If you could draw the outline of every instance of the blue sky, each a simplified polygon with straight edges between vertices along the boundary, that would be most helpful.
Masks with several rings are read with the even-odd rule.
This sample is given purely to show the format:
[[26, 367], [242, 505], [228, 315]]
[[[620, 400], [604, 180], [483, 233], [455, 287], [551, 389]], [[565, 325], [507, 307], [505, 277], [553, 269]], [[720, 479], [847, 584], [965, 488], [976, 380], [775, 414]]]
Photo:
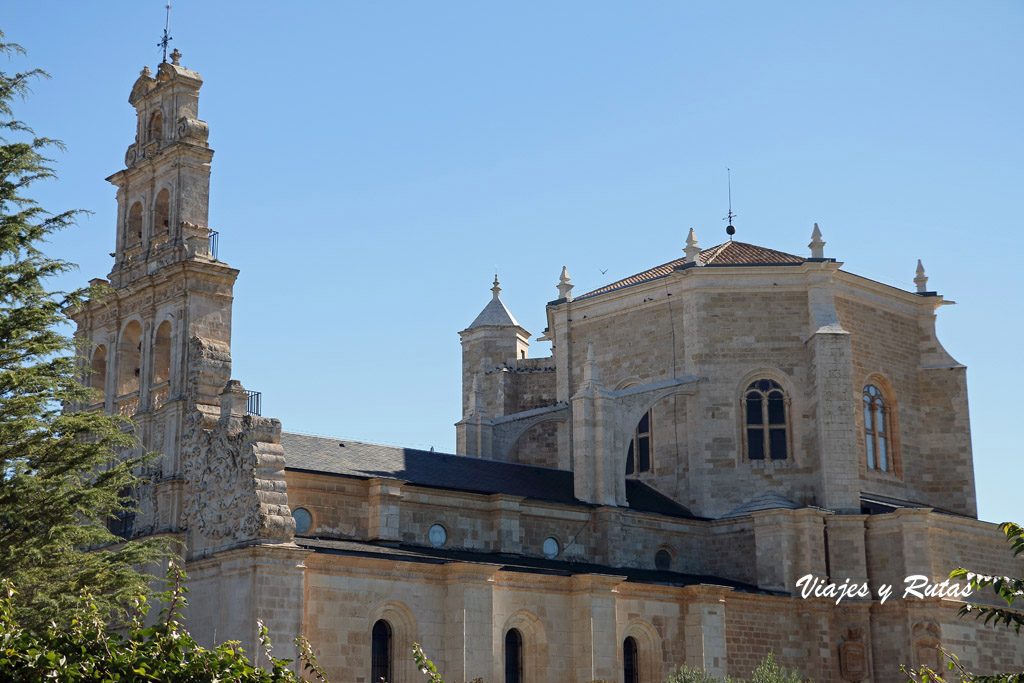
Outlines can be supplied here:
[[[1024, 5], [1018, 2], [558, 2], [210, 2], [175, 0], [170, 29], [185, 64], [205, 77], [199, 115], [210, 124], [214, 161], [210, 226], [221, 233], [220, 257], [242, 271], [234, 292], [233, 375], [263, 395], [264, 414], [280, 418], [288, 430], [451, 451], [460, 410], [459, 335], [487, 301], [496, 263], [506, 304], [529, 331], [539, 336], [562, 264], [581, 292], [681, 256], [687, 230], [693, 226], [704, 248], [725, 241], [726, 167], [731, 167], [738, 239], [804, 255], [814, 221], [823, 230], [827, 253], [853, 272], [909, 290], [920, 257], [934, 289], [959, 304], [939, 311], [939, 336], [949, 353], [967, 366], [980, 517], [1021, 520], [1017, 394], [1021, 385], [1020, 216], [1024, 138], [1021, 131]], [[56, 238], [48, 251], [82, 266], [68, 286], [109, 273], [114, 235], [114, 191], [103, 179], [120, 168], [135, 125], [127, 94], [142, 65], [157, 66], [165, 11], [162, 0], [111, 0], [101, 3], [7, 0], [0, 29], [30, 52], [4, 70], [39, 66], [52, 74], [16, 112], [41, 134], [63, 139], [69, 150], [59, 156], [60, 181], [39, 187], [36, 196], [51, 210], [81, 206], [94, 212], [80, 227]], [[534, 342], [531, 355], [547, 355], [547, 343]]]

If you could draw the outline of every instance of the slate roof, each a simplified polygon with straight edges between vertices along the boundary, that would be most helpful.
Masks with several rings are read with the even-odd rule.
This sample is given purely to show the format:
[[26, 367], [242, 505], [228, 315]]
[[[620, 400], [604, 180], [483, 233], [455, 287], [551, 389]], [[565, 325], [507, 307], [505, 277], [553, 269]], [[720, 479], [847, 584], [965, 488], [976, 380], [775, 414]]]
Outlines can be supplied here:
[[560, 559], [551, 559], [504, 554], [388, 543], [322, 539], [310, 537], [296, 536], [295, 541], [298, 545], [318, 552], [354, 556], [386, 558], [390, 560], [434, 564], [444, 564], [452, 562], [469, 562], [492, 565], [503, 570], [568, 576], [574, 574], [595, 574], [625, 577], [626, 581], [681, 586], [705, 584], [729, 587], [740, 591], [767, 594], [786, 594], [759, 589], [753, 585], [709, 575], [700, 575], [669, 571], [611, 566]]
[[[574, 497], [573, 473], [569, 471], [347, 440], [291, 433], [281, 434], [281, 443], [285, 451], [286, 469], [361, 478], [394, 478], [421, 486], [477, 493], [488, 495], [498, 493], [571, 505], [585, 505]], [[696, 518], [688, 509], [637, 480], [627, 479], [626, 492], [629, 508], [633, 510], [686, 518]]]
[[884, 497], [868, 493], [863, 493], [860, 497], [862, 514], [883, 514], [902, 509], [915, 509], [928, 508], [937, 513], [960, 517], [970, 518], [970, 516], [942, 508], [915, 502]]
[[[730, 241], [701, 251], [697, 258], [707, 266], [736, 266], [797, 265], [806, 261], [807, 259], [783, 252], [738, 241]], [[685, 264], [685, 257], [683, 257], [620, 280], [574, 298], [577, 300], [667, 276], [676, 268]]]
[[804, 507], [774, 491], [766, 491], [761, 493], [744, 503], [738, 506], [722, 517], [722, 519], [732, 518], [747, 515], [753, 512], [774, 509], [798, 509]]
[[491, 300], [469, 326], [470, 329], [482, 326], [520, 326], [519, 324], [502, 302], [497, 292], [495, 292]]

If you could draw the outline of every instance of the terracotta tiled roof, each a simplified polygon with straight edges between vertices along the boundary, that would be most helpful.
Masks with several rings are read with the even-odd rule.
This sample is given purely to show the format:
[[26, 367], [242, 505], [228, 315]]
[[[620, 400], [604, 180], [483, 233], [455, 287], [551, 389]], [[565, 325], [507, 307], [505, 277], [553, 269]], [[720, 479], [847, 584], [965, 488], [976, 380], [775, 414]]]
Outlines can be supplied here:
[[[701, 251], [698, 257], [705, 265], [766, 265], [799, 264], [805, 262], [805, 258], [779, 251], [743, 242], [730, 241]], [[685, 264], [685, 258], [680, 258], [620, 280], [577, 297], [577, 300], [666, 276], [679, 266]]]

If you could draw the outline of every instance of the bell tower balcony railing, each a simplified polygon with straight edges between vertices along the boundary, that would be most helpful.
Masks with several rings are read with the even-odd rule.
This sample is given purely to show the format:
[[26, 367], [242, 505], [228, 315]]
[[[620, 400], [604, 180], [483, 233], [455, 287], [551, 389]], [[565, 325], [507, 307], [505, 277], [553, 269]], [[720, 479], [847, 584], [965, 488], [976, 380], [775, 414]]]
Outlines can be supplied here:
[[166, 404], [169, 398], [169, 382], [167, 381], [166, 381], [153, 385], [151, 391], [152, 395], [153, 409], [158, 410]]
[[120, 396], [115, 400], [114, 409], [115, 414], [126, 417], [130, 417], [136, 414], [139, 409], [139, 394], [137, 391], [130, 394]]
[[245, 390], [248, 398], [247, 405], [247, 413], [256, 416], [261, 416], [261, 392]]

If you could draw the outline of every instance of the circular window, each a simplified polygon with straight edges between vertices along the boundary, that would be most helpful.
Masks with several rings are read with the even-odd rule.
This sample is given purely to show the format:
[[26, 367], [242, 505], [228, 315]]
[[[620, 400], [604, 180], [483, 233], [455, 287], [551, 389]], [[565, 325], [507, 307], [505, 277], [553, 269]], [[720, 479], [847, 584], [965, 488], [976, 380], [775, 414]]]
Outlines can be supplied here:
[[556, 539], [552, 537], [549, 537], [544, 540], [542, 547], [542, 551], [545, 557], [549, 559], [553, 559], [559, 555], [561, 549], [560, 545]]
[[304, 508], [299, 507], [292, 511], [292, 515], [296, 524], [296, 533], [301, 534], [305, 533], [310, 529], [312, 522], [312, 518], [310, 512]]
[[663, 571], [667, 571], [671, 568], [672, 558], [668, 550], [664, 549], [661, 549], [656, 552], [654, 560], [656, 569]]
[[447, 531], [441, 524], [435, 524], [430, 527], [428, 534], [429, 542], [435, 547], [440, 547], [444, 546], [447, 540]]

